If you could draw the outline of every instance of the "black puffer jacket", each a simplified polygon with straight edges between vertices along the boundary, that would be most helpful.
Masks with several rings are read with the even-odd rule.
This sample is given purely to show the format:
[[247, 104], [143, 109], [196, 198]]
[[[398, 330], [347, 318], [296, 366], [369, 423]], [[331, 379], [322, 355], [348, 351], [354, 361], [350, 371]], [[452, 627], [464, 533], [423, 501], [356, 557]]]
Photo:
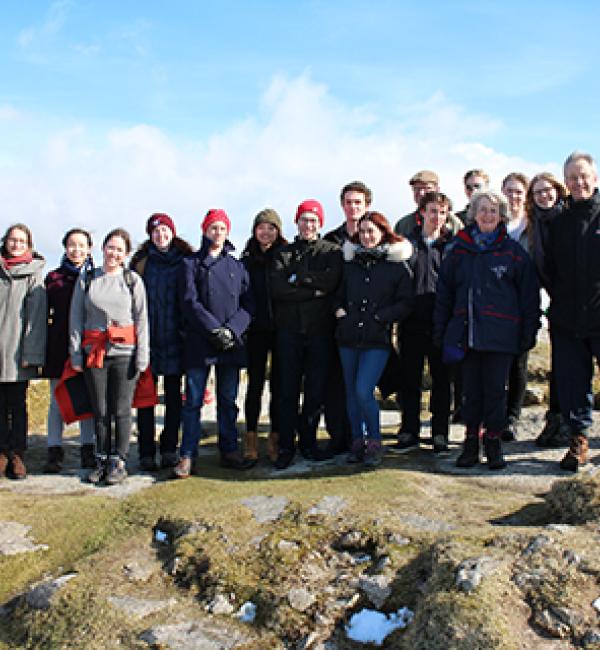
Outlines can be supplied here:
[[279, 250], [288, 242], [280, 237], [272, 246], [263, 252], [257, 239], [252, 237], [248, 241], [242, 254], [241, 259], [250, 277], [250, 286], [255, 304], [255, 311], [250, 328], [271, 331], [275, 329], [275, 319], [272, 296], [271, 283], [271, 274], [274, 259]]
[[578, 337], [584, 338], [600, 336], [600, 195], [597, 189], [589, 200], [575, 201], [570, 197], [563, 212], [558, 215], [550, 225], [543, 277], [546, 281], [551, 300], [549, 315], [552, 326]]
[[297, 238], [294, 242], [285, 246], [276, 254], [271, 279], [272, 296], [274, 301], [277, 327], [308, 335], [325, 335], [332, 332], [334, 323], [331, 306], [333, 293], [339, 285], [342, 271], [342, 256], [338, 246], [322, 239], [308, 241]]
[[407, 240], [374, 249], [366, 249], [347, 241], [343, 248], [345, 262], [342, 281], [336, 295], [334, 309], [343, 308], [347, 315], [337, 320], [336, 339], [340, 346], [356, 348], [386, 348], [391, 346], [391, 332], [393, 323], [400, 321], [410, 312], [413, 302], [412, 274], [407, 263], [412, 253], [412, 244]]

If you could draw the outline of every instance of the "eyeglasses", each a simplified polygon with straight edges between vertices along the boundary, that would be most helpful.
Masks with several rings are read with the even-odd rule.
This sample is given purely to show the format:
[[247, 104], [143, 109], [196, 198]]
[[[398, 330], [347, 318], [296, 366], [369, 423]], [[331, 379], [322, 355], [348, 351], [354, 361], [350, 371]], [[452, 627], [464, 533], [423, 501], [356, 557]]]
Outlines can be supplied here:
[[550, 186], [548, 187], [547, 187], [536, 190], [533, 191], [533, 195], [536, 196], [540, 196], [546, 194], [550, 194], [556, 191], [554, 187]]
[[467, 183], [466, 185], [466, 189], [470, 191], [474, 191], [479, 190], [483, 188], [483, 185], [481, 184], [471, 184]]

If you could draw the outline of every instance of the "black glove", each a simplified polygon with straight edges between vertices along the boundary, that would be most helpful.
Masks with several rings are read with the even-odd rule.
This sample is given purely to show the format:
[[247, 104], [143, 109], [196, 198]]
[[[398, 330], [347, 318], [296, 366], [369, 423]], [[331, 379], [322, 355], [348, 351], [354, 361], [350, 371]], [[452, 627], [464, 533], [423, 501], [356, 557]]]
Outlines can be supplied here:
[[212, 346], [214, 347], [219, 351], [227, 351], [235, 346], [235, 338], [233, 333], [228, 327], [218, 327], [209, 332], [209, 338]]

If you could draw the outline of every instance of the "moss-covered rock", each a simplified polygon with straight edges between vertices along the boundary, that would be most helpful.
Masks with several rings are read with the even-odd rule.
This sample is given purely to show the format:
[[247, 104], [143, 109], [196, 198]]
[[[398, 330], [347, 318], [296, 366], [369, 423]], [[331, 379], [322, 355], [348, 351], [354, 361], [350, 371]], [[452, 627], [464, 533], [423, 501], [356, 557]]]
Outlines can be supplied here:
[[553, 521], [558, 523], [579, 524], [600, 519], [600, 474], [578, 476], [568, 479], [555, 482], [546, 497], [547, 502]]

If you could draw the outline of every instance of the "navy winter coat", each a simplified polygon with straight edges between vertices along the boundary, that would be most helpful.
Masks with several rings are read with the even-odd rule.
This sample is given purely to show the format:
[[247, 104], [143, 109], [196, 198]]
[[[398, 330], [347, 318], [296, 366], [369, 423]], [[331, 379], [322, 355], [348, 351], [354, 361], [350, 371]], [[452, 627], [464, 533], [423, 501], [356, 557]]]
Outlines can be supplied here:
[[439, 273], [434, 314], [434, 339], [445, 346], [518, 354], [534, 347], [536, 334], [540, 326], [539, 287], [535, 269], [530, 257], [519, 244], [507, 236], [505, 225], [501, 225], [496, 240], [486, 248], [479, 248], [472, 238], [478, 227], [472, 224], [460, 232], [452, 241]]
[[59, 378], [62, 374], [68, 355], [68, 338], [70, 305], [76, 281], [79, 276], [79, 270], [67, 264], [62, 265], [48, 273], [44, 281], [47, 296], [48, 320], [46, 354], [46, 361], [42, 375], [47, 378]]
[[183, 339], [182, 334], [182, 317], [177, 290], [180, 267], [185, 256], [191, 254], [191, 250], [185, 242], [175, 239], [167, 252], [161, 252], [149, 241], [134, 255], [130, 267], [141, 275], [146, 289], [150, 338], [150, 363], [152, 371], [155, 375], [176, 375], [182, 372]]
[[[219, 255], [215, 257], [209, 254], [210, 240], [204, 236], [200, 251], [183, 260], [181, 267], [179, 293], [183, 317], [184, 347], [183, 361], [185, 369], [197, 368], [213, 364], [242, 366], [246, 365], [246, 351], [243, 337], [250, 323], [254, 309], [249, 283], [249, 276], [242, 262], [236, 259], [230, 254], [235, 248], [228, 241]], [[221, 353], [210, 343], [209, 332], [221, 326], [231, 329], [235, 337], [235, 347]]]
[[335, 335], [338, 345], [345, 347], [370, 349], [371, 348], [391, 348], [392, 323], [400, 321], [411, 311], [413, 298], [412, 275], [406, 261], [411, 257], [412, 247], [408, 240], [394, 243], [382, 250], [367, 251], [349, 241], [344, 244], [343, 251], [344, 257], [343, 276], [334, 301], [334, 309], [343, 308], [347, 315], [337, 319], [337, 326]]

